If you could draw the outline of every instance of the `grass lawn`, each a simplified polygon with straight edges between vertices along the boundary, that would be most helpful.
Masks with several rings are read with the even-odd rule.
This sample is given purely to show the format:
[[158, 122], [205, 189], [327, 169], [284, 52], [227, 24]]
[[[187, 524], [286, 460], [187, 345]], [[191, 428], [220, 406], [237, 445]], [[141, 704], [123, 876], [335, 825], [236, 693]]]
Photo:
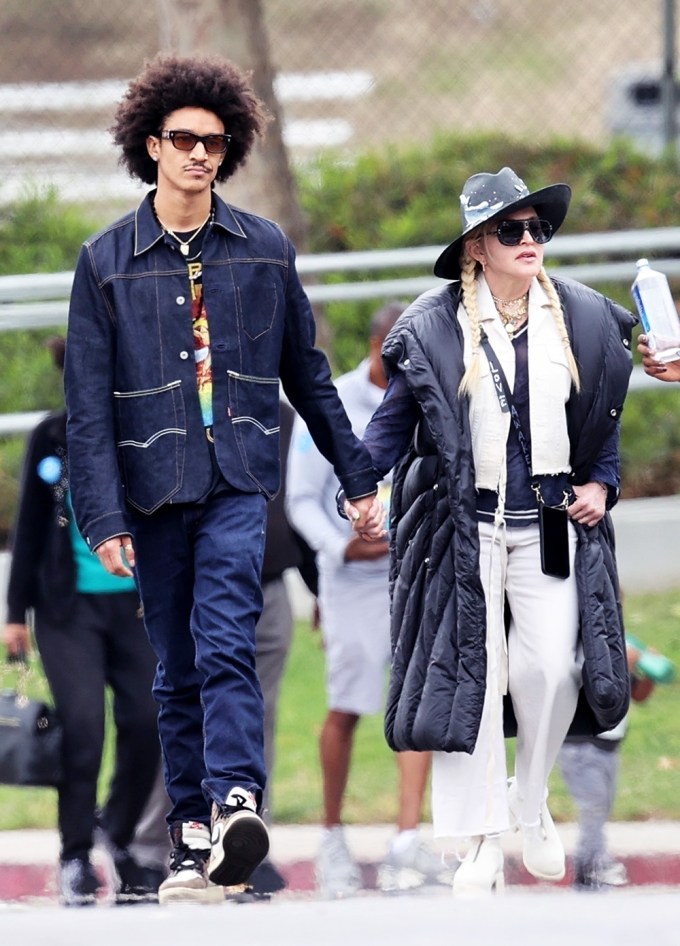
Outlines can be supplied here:
[[[631, 707], [629, 730], [622, 751], [619, 789], [613, 817], [617, 820], [680, 819], [680, 593], [679, 589], [662, 594], [627, 597], [625, 603], [626, 621], [629, 631], [671, 658], [678, 666], [679, 676], [672, 684], [658, 687], [648, 702]], [[302, 621], [297, 627], [281, 694], [276, 767], [273, 782], [273, 805], [275, 820], [282, 823], [315, 823], [321, 819], [321, 784], [318, 757], [318, 735], [325, 715], [324, 662], [320, 636]], [[362, 719], [358, 729], [345, 809], [346, 821], [355, 823], [392, 822], [396, 815], [396, 766], [383, 737], [381, 716]], [[53, 827], [56, 823], [56, 793], [49, 789], [28, 789], [0, 786], [0, 830], [27, 827]], [[576, 811], [557, 771], [551, 779], [551, 810], [557, 820], [572, 820]], [[108, 744], [101, 782], [103, 791], [109, 778], [111, 748]], [[30, 689], [40, 689], [40, 681], [33, 678]], [[0, 685], [9, 686], [12, 678], [8, 673]], [[429, 803], [423, 818], [429, 819]]]

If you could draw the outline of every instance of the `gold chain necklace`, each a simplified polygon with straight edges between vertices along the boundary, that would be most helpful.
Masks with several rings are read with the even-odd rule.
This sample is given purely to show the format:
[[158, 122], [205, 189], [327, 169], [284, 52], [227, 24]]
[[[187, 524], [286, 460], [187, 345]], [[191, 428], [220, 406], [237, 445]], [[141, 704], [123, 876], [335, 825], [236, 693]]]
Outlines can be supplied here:
[[211, 218], [212, 214], [212, 209], [207, 217], [197, 229], [191, 234], [187, 240], [183, 240], [172, 230], [159, 220], [159, 222], [164, 231], [174, 238], [178, 242], [180, 251], [185, 258], [189, 255], [191, 242], [198, 236]]
[[505, 328], [511, 338], [524, 323], [528, 316], [528, 292], [522, 296], [516, 299], [510, 300], [503, 300], [492, 294], [492, 298]]

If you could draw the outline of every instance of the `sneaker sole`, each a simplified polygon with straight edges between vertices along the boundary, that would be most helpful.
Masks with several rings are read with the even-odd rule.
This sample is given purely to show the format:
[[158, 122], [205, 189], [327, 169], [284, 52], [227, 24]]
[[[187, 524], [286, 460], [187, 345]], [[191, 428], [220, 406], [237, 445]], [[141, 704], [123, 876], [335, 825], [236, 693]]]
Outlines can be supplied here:
[[208, 869], [208, 876], [211, 881], [224, 887], [230, 887], [246, 883], [257, 866], [266, 856], [269, 850], [269, 839], [266, 827], [257, 815], [249, 811], [236, 812], [230, 817], [220, 841], [213, 846]]
[[172, 903], [199, 904], [210, 904], [223, 903], [225, 898], [224, 890], [220, 886], [214, 885], [210, 885], [204, 888], [194, 888], [182, 887], [170, 888], [159, 892], [158, 899], [158, 903], [162, 905]]

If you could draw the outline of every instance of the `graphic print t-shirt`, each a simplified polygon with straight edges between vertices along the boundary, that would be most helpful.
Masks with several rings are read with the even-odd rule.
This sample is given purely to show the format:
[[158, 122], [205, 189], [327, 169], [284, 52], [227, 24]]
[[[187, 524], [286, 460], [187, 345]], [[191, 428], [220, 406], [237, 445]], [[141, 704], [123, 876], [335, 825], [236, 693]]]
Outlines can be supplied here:
[[202, 280], [202, 265], [200, 257], [187, 262], [191, 289], [192, 307], [192, 321], [197, 383], [200, 404], [205, 427], [211, 427], [213, 422], [212, 397], [213, 381], [208, 318], [204, 303]]

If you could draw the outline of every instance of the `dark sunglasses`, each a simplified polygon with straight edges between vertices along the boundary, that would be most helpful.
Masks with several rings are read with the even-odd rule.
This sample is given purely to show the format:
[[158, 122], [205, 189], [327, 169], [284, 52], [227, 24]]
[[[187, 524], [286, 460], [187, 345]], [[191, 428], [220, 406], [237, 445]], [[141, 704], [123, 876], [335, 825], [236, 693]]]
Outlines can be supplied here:
[[159, 131], [159, 136], [161, 139], [170, 140], [175, 148], [181, 151], [188, 152], [192, 151], [200, 141], [203, 145], [206, 152], [215, 154], [227, 152], [226, 151], [232, 136], [228, 134], [212, 134], [201, 136], [187, 131], [177, 130]]
[[500, 221], [496, 228], [488, 232], [496, 235], [501, 244], [507, 246], [518, 246], [523, 238], [524, 232], [528, 230], [533, 240], [539, 244], [546, 244], [552, 237], [552, 226], [548, 221], [538, 218], [507, 220]]

